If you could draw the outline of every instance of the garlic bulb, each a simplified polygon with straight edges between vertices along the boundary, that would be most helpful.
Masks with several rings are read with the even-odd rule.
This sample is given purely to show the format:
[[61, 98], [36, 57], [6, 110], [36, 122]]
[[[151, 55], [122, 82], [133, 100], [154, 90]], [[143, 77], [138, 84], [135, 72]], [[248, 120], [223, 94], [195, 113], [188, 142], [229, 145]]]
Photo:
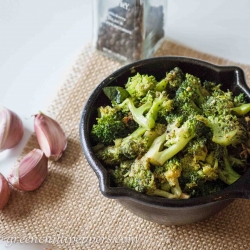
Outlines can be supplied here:
[[67, 139], [65, 134], [62, 128], [57, 121], [56, 121], [48, 116], [47, 116], [42, 113], [38, 113], [40, 114], [35, 115], [34, 124], [34, 128], [37, 138], [37, 140], [41, 149], [49, 159], [57, 161], [61, 156], [64, 150], [66, 149], [67, 145]]
[[21, 139], [23, 135], [24, 131], [23, 124], [21, 120], [17, 114], [10, 110], [4, 107], [0, 107], [0, 152], [4, 150], [9, 149], [15, 146]]
[[10, 188], [8, 183], [4, 176], [0, 173], [0, 210], [2, 210], [4, 208], [8, 201], [10, 197]]
[[7, 178], [11, 185], [22, 191], [32, 191], [38, 188], [43, 182], [46, 178], [48, 174], [48, 159], [40, 149], [34, 149], [30, 152], [21, 160], [19, 165], [13, 169], [11, 173]]

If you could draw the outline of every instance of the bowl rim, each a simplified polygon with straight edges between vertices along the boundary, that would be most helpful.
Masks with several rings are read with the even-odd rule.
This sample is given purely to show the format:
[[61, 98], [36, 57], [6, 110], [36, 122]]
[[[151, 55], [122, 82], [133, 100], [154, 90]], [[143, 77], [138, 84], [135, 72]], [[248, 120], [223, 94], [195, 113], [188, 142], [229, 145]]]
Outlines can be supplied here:
[[225, 72], [234, 72], [237, 81], [237, 85], [250, 99], [250, 89], [247, 84], [244, 71], [239, 66], [229, 66], [217, 65], [197, 58], [182, 56], [161, 56], [141, 60], [124, 65], [109, 75], [98, 84], [94, 89], [85, 103], [80, 118], [79, 131], [81, 146], [85, 156], [90, 166], [98, 177], [100, 191], [105, 197], [115, 199], [129, 199], [141, 203], [159, 207], [173, 207], [177, 208], [204, 205], [209, 203], [221, 201], [229, 199], [243, 198], [250, 199], [250, 181], [246, 182], [250, 179], [250, 168], [234, 183], [222, 190], [209, 195], [187, 199], [170, 199], [147, 195], [136, 191], [126, 187], [112, 187], [110, 184], [110, 176], [107, 170], [97, 158], [91, 149], [91, 145], [88, 132], [85, 127], [90, 116], [88, 109], [96, 99], [96, 95], [101, 93], [103, 87], [108, 85], [112, 80], [119, 76], [125, 71], [129, 71], [134, 70], [142, 65], [143, 65], [153, 62], [170, 60], [178, 62], [192, 63], [193, 64], [208, 68], [218, 73]]

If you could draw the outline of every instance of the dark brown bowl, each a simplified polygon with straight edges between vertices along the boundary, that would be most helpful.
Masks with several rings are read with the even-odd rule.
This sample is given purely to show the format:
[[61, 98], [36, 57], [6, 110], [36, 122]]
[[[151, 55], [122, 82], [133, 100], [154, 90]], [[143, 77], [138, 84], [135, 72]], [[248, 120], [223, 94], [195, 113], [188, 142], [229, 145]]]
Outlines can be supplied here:
[[185, 200], [178, 200], [149, 196], [125, 187], [116, 187], [111, 180], [111, 177], [106, 168], [97, 158], [92, 150], [92, 145], [90, 137], [90, 131], [97, 115], [97, 106], [111, 104], [102, 91], [103, 87], [110, 86], [124, 86], [129, 77], [137, 73], [153, 75], [159, 80], [165, 76], [166, 72], [176, 67], [180, 68], [184, 71], [199, 77], [202, 81], [207, 80], [222, 84], [223, 88], [231, 90], [235, 95], [244, 92], [250, 101], [250, 92], [245, 79], [243, 70], [239, 67], [217, 66], [204, 61], [191, 58], [165, 56], [167, 57], [159, 57], [138, 61], [123, 67], [116, 71], [101, 82], [95, 89], [90, 96], [83, 109], [80, 122], [80, 138], [83, 150], [87, 160], [99, 179], [99, 185], [101, 193], [108, 198], [116, 199], [126, 208], [137, 215], [147, 220], [161, 224], [170, 225], [181, 225], [201, 221], [217, 213], [231, 203], [234, 199], [241, 198], [250, 199], [250, 169], [233, 184], [223, 190], [207, 196], [192, 198]]

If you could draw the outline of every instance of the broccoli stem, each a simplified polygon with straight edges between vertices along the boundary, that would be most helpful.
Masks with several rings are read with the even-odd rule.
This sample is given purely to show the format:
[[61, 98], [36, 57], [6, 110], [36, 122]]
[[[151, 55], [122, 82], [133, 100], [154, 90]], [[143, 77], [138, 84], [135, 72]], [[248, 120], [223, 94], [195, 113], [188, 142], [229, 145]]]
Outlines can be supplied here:
[[184, 148], [187, 144], [194, 136], [184, 137], [186, 136], [178, 136], [177, 142], [169, 147], [165, 149], [162, 151], [160, 151], [163, 145], [166, 140], [166, 134], [163, 134], [155, 139], [149, 150], [146, 154], [146, 157], [148, 157], [151, 164], [156, 165], [163, 165], [164, 163], [175, 155]]
[[180, 197], [182, 193], [182, 191], [179, 184], [178, 178], [177, 178], [175, 186], [171, 187], [171, 192], [177, 196]]
[[225, 147], [224, 152], [225, 150], [225, 155], [223, 156], [224, 168], [224, 169], [219, 168], [218, 171], [219, 178], [224, 182], [229, 185], [233, 183], [239, 179], [241, 175], [238, 174], [232, 167], [228, 158], [227, 151]]
[[250, 113], [250, 103], [246, 103], [248, 104], [243, 104], [237, 107], [232, 108], [232, 112], [233, 111], [238, 115], [242, 116], [248, 113], [249, 111]]
[[171, 192], [164, 191], [160, 189], [156, 189], [152, 190], [148, 190], [147, 193], [148, 195], [157, 196], [158, 196], [170, 199], [176, 199], [180, 197], [181, 196], [177, 196], [176, 194], [169, 193]]
[[133, 101], [129, 98], [128, 98], [122, 103], [122, 107], [125, 104], [127, 104], [129, 109], [132, 114], [133, 118], [139, 125], [148, 129], [149, 129], [153, 128], [155, 124], [155, 119], [154, 121], [153, 117], [145, 117], [144, 114], [147, 111], [151, 108], [152, 104], [153, 103], [147, 102], [138, 108], [135, 107]]
[[126, 137], [122, 139], [122, 142], [128, 141], [132, 139], [136, 139], [138, 137], [142, 135], [146, 132], [146, 128], [140, 127], [138, 128], [132, 133]]
[[158, 83], [157, 84], [155, 88], [156, 91], [162, 91], [166, 90], [167, 85], [168, 83], [166, 79], [165, 78], [163, 79]]
[[[155, 100], [154, 100], [152, 105], [146, 116], [147, 119], [149, 120], [153, 119], [155, 121], [157, 118], [158, 111], [159, 111], [161, 107], [162, 101], [160, 98], [155, 98]], [[152, 126], [151, 128], [153, 128]]]

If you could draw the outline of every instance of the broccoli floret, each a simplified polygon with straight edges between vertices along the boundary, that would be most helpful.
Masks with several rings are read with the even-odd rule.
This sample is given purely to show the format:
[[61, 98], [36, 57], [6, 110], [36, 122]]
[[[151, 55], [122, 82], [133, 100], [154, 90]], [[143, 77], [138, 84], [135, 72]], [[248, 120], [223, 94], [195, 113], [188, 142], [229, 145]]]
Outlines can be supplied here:
[[218, 163], [220, 163], [219, 174], [219, 178], [224, 182], [229, 185], [233, 183], [240, 178], [240, 174], [239, 174], [233, 169], [232, 164], [228, 155], [228, 152], [226, 148], [224, 148], [223, 153], [223, 160]]
[[235, 107], [240, 106], [243, 104], [244, 104], [248, 103], [246, 102], [246, 98], [245, 94], [241, 93], [240, 94], [236, 96], [235, 95], [233, 100], [234, 104]]
[[221, 88], [221, 84], [217, 84], [214, 82], [209, 81], [205, 80], [203, 84], [203, 86], [209, 93], [213, 93], [215, 91], [222, 91]]
[[137, 158], [135, 157], [140, 157], [148, 150], [149, 146], [149, 142], [148, 137], [144, 136], [143, 136], [147, 129], [140, 127], [131, 134], [121, 140], [121, 144], [119, 146], [120, 153], [126, 157], [130, 159]]
[[152, 106], [152, 103], [149, 101], [145, 103], [139, 107], [135, 107], [134, 101], [130, 98], [127, 98], [124, 102], [117, 106], [124, 111], [130, 111], [134, 121], [142, 127], [147, 128], [149, 129], [154, 127], [155, 123], [155, 120], [152, 118], [154, 117], [148, 117], [144, 114], [147, 113]]
[[205, 161], [205, 160], [207, 156], [208, 150], [206, 145], [207, 141], [207, 138], [203, 136], [202, 136], [198, 138], [195, 138], [188, 143], [186, 147], [183, 151], [189, 153], [187, 154], [191, 154], [196, 161]]
[[167, 128], [168, 127], [164, 124], [158, 123], [156, 123], [154, 128], [150, 130], [147, 130], [144, 135], [145, 136], [148, 138], [149, 145], [151, 146], [154, 140], [159, 136], [165, 133]]
[[219, 191], [222, 190], [228, 186], [223, 182], [218, 179], [214, 181], [207, 181], [201, 185], [197, 186], [198, 187], [193, 187], [193, 189], [189, 190], [190, 195], [193, 199], [193, 197], [197, 197], [209, 195]]
[[174, 68], [174, 69], [169, 72], [166, 73], [166, 77], [163, 79], [158, 83], [157, 84], [155, 88], [156, 91], [167, 91], [167, 93], [170, 93], [176, 91], [179, 87], [184, 79], [184, 75], [181, 69], [177, 67]]
[[129, 132], [130, 133], [134, 132], [139, 127], [138, 123], [135, 122], [131, 113], [132, 112], [127, 112], [129, 113], [125, 114], [123, 118], [122, 119], [122, 120], [124, 123]]
[[185, 79], [182, 83], [181, 85], [176, 92], [175, 101], [176, 105], [185, 110], [186, 106], [189, 110], [191, 108], [198, 113], [202, 113], [201, 107], [202, 105], [206, 100], [206, 99], [210, 94], [202, 85], [200, 79], [192, 75], [188, 74], [186, 74], [186, 78]]
[[134, 121], [137, 122], [138, 125], [147, 129], [151, 129], [154, 128], [159, 113], [160, 116], [165, 116], [172, 108], [172, 101], [168, 99], [168, 98], [165, 92], [155, 92], [157, 93], [150, 94], [146, 101], [140, 106], [138, 107], [135, 106], [134, 102], [131, 98], [127, 98], [124, 102], [116, 106], [117, 108], [122, 110], [126, 112], [130, 111]]
[[232, 92], [228, 91], [227, 92], [219, 91], [215, 90], [212, 94], [202, 105], [203, 115], [207, 116], [226, 115], [231, 113], [231, 110], [234, 106]]
[[196, 192], [202, 188], [206, 184], [204, 183], [216, 181], [218, 178], [218, 164], [209, 164], [208, 162], [196, 160], [193, 156], [192, 154], [187, 153], [182, 157], [181, 161], [182, 167], [182, 171], [181, 175], [179, 179], [180, 185], [184, 193], [185, 192], [186, 192], [192, 196], [192, 197], [195, 196]]
[[129, 78], [127, 84], [126, 82], [125, 88], [128, 92], [134, 101], [138, 101], [140, 102], [143, 97], [145, 97], [149, 90], [154, 90], [157, 83], [157, 82], [154, 76], [142, 75], [139, 73], [138, 73], [134, 76]]
[[189, 117], [180, 127], [174, 126], [171, 123], [171, 126], [168, 126], [167, 132], [160, 136], [156, 138], [146, 154], [145, 154], [150, 160], [151, 164], [156, 165], [162, 165], [171, 158], [183, 149], [187, 144], [190, 140], [199, 135], [204, 127], [201, 122], [194, 117]]
[[185, 154], [181, 160], [181, 161], [183, 168], [182, 175], [183, 173], [184, 178], [186, 178], [189, 176], [192, 183], [195, 183], [195, 185], [198, 185], [201, 180], [202, 184], [205, 181], [209, 181], [216, 180], [218, 177], [218, 162], [216, 162], [216, 161], [211, 164], [206, 161], [196, 160], [193, 156], [193, 155], [189, 153]]
[[[154, 114], [156, 122], [165, 123], [166, 123], [166, 118], [171, 112], [174, 108], [174, 100], [169, 98], [167, 94], [168, 93], [164, 91], [162, 92], [156, 92], [156, 99], [158, 100], [155, 104], [156, 107], [153, 109], [152, 110]], [[158, 104], [159, 106], [157, 107], [157, 102]]]
[[165, 91], [161, 92], [156, 91], [154, 94], [154, 98], [152, 104], [152, 106], [146, 115], [146, 116], [149, 120], [150, 116], [155, 121], [160, 121], [164, 122], [166, 118], [167, 115], [172, 111], [174, 107], [173, 100], [169, 99], [167, 94]]
[[164, 185], [168, 184], [170, 188], [171, 193], [177, 196], [175, 197], [178, 198], [181, 196], [182, 192], [182, 191], [179, 184], [178, 178], [180, 177], [182, 169], [180, 161], [177, 157], [173, 157], [167, 161], [161, 166], [158, 166], [155, 168], [154, 175], [157, 180], [160, 183]]
[[114, 177], [114, 179], [117, 183], [119, 185], [128, 187], [133, 189], [139, 192], [147, 192], [147, 190], [156, 189], [155, 183], [154, 176], [150, 169], [150, 164], [147, 158], [143, 157], [139, 159], [135, 159], [134, 161], [126, 161], [121, 163], [120, 166], [115, 169], [112, 173]]
[[121, 154], [119, 144], [120, 146], [121, 141], [122, 140], [118, 139], [116, 140], [115, 141], [115, 145], [110, 146], [106, 146], [95, 152], [95, 154], [99, 160], [100, 160], [106, 165], [111, 166], [115, 166], [119, 165], [121, 161], [125, 160], [126, 158]]
[[241, 124], [236, 116], [229, 114], [227, 115], [213, 116], [209, 116], [206, 118], [203, 116], [198, 116], [200, 121], [204, 122], [205, 125], [211, 129], [213, 134], [212, 139], [212, 141], [223, 146], [234, 145], [241, 143], [242, 143], [246, 140], [247, 134], [244, 126]]
[[124, 115], [118, 109], [108, 106], [104, 106], [106, 107], [100, 107], [98, 110], [98, 118], [96, 118], [97, 123], [93, 125], [91, 132], [91, 137], [94, 141], [96, 143], [102, 143], [106, 145], [111, 145], [115, 139], [122, 137], [124, 137], [128, 135], [129, 131], [126, 126], [122, 119]]
[[235, 171], [233, 167], [236, 163], [234, 158], [232, 158], [228, 155], [228, 151], [227, 147], [223, 147], [217, 144], [214, 144], [214, 151], [211, 151], [206, 161], [212, 164], [218, 165], [218, 176], [220, 180], [229, 185], [233, 183], [240, 178], [240, 174]]
[[99, 159], [103, 161], [106, 165], [115, 166], [119, 165], [121, 161], [128, 159], [140, 158], [146, 153], [156, 137], [157, 137], [166, 131], [166, 126], [162, 124], [156, 124], [155, 128], [151, 130], [147, 130], [142, 127], [137, 128], [134, 132], [123, 138], [119, 138], [114, 141], [114, 145], [106, 146], [102, 144], [97, 144], [93, 149]]
[[141, 127], [140, 127], [133, 132], [133, 133], [122, 139], [120, 145], [119, 144], [121, 154], [130, 159], [136, 158], [137, 157], [139, 158], [143, 156], [148, 150], [151, 145], [155, 139], [166, 131], [166, 126], [162, 124], [156, 123], [155, 127], [154, 128], [150, 130], [146, 130], [145, 128]]

